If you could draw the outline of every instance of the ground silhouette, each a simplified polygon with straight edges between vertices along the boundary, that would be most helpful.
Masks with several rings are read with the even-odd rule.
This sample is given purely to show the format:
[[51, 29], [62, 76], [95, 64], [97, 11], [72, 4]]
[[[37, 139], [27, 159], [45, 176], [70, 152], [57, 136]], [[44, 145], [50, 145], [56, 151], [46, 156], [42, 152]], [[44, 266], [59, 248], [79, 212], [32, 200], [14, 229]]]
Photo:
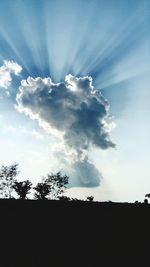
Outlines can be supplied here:
[[[0, 222], [1, 236], [1, 261], [4, 260], [4, 267], [29, 266], [39, 266], [43, 267], [50, 266], [89, 266], [93, 267], [114, 265], [117, 266], [135, 266], [137, 263], [143, 266], [145, 261], [149, 256], [149, 248], [146, 243], [150, 236], [150, 205], [142, 203], [122, 203], [104, 202], [82, 201], [50, 200], [45, 201], [39, 200], [30, 200], [0, 199], [0, 212], [1, 218]], [[111, 265], [109, 263], [111, 260]]]
[[[64, 193], [67, 186], [69, 177], [60, 173], [53, 174], [49, 174], [33, 188], [30, 180], [20, 182], [15, 179], [18, 174], [18, 164], [7, 166], [0, 167], [0, 191], [1, 195], [0, 204], [0, 228], [1, 232], [0, 239], [0, 266], [5, 267], [28, 267], [71, 266], [89, 266], [93, 267], [106, 266], [143, 266], [149, 259], [149, 247], [146, 242], [150, 240], [150, 206], [148, 203], [149, 193], [145, 195], [144, 203], [137, 202], [131, 203], [95, 202], [93, 196], [88, 196], [85, 201], [78, 199], [71, 199], [65, 196]], [[33, 200], [26, 199], [31, 189], [35, 192]], [[13, 190], [18, 194], [16, 199], [13, 195]]]

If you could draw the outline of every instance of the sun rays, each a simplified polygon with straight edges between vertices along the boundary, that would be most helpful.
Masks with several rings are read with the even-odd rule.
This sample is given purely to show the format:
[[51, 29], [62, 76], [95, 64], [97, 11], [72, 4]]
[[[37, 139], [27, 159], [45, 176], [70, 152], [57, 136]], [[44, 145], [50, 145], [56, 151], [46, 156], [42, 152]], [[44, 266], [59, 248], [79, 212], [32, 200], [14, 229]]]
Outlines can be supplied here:
[[[147, 0], [143, 2], [141, 7], [140, 3], [130, 5], [130, 10], [127, 3], [117, 4], [114, 0], [107, 5], [102, 1], [94, 1], [92, 5], [89, 1], [62, 1], [38, 1], [38, 6], [35, 0], [31, 0], [29, 5], [26, 3], [30, 1], [15, 1], [13, 4], [6, 0], [0, 13], [1, 17], [1, 22], [0, 31], [3, 48], [1, 51], [1, 57], [5, 59], [9, 54], [26, 69], [27, 75], [45, 76], [45, 72], [52, 77], [55, 82], [60, 82], [67, 74], [71, 73], [74, 75], [92, 75], [96, 83], [103, 87], [131, 77], [141, 72], [140, 66], [136, 67], [136, 72], [131, 70], [130, 75], [126, 74], [126, 68], [130, 69], [129, 59], [132, 58], [133, 66], [137, 61], [138, 56], [142, 62], [142, 53], [145, 48], [144, 56], [148, 50], [148, 46], [143, 48], [143, 44], [150, 39], [148, 34], [149, 28], [150, 14], [147, 12], [149, 4]], [[147, 56], [143, 58], [146, 69], [150, 69]], [[8, 16], [2, 15], [3, 9], [7, 9]]]

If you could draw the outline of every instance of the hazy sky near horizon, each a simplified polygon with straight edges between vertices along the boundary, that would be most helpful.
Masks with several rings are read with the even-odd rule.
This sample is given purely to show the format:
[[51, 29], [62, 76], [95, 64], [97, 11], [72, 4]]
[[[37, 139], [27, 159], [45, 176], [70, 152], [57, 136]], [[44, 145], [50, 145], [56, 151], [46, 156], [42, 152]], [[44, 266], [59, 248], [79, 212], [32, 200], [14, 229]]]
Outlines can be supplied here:
[[[111, 141], [116, 144], [116, 148], [112, 147], [111, 143], [103, 149], [101, 144], [95, 145], [90, 132], [94, 129], [90, 125], [90, 116], [86, 121], [88, 136], [93, 145], [88, 150], [88, 157], [101, 174], [102, 178], [99, 186], [91, 187], [75, 186], [68, 190], [68, 194], [82, 198], [88, 195], [93, 195], [98, 200], [126, 201], [143, 200], [145, 194], [150, 192], [150, 147], [149, 143], [150, 129], [150, 0], [135, 0], [131, 1], [117, 0], [54, 0], [6, 0], [0, 2], [0, 164], [10, 164], [18, 161], [21, 170], [20, 179], [30, 179], [34, 182], [39, 181], [41, 176], [50, 171], [60, 170], [62, 166], [55, 151], [58, 142], [57, 138], [40, 127], [37, 120], [25, 115], [25, 112], [19, 112], [16, 108], [17, 103], [16, 96], [19, 92], [19, 87], [22, 80], [26, 80], [29, 76], [34, 78], [41, 77], [41, 87], [45, 82], [44, 78], [51, 77], [53, 84], [64, 82], [66, 76], [70, 73], [74, 77], [80, 77], [91, 76], [93, 85], [96, 90], [100, 90], [109, 103], [109, 113], [113, 116], [112, 120], [116, 126], [110, 133]], [[34, 99], [29, 107], [29, 102], [33, 95], [28, 94], [28, 104], [25, 93], [25, 103], [30, 110], [34, 107], [32, 111], [45, 116], [44, 110], [39, 99]], [[64, 117], [62, 124], [69, 128], [71, 119], [80, 114], [73, 112], [67, 121]], [[47, 102], [42, 97], [46, 94], [42, 90], [41, 99], [48, 110]], [[31, 89], [37, 90], [40, 85], [36, 83]], [[88, 105], [92, 106], [90, 95]], [[82, 99], [83, 95], [78, 95], [78, 100]], [[24, 94], [27, 86], [23, 85]], [[68, 94], [70, 99], [73, 94]], [[38, 104], [39, 110], [37, 110], [37, 100]], [[59, 116], [61, 122], [61, 111]], [[60, 125], [55, 127], [59, 129]]]

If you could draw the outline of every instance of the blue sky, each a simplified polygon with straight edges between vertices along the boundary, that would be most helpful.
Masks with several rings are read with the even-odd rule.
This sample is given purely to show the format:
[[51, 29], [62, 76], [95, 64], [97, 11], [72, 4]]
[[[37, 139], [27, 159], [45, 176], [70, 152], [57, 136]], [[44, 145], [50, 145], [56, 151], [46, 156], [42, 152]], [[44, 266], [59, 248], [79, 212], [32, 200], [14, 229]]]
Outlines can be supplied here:
[[78, 77], [89, 76], [93, 77], [93, 84], [96, 89], [100, 89], [104, 96], [108, 99], [110, 106], [110, 113], [114, 116], [113, 120], [116, 126], [111, 133], [111, 138], [116, 144], [116, 149], [111, 149], [104, 150], [94, 147], [90, 150], [90, 158], [102, 174], [103, 178], [100, 186], [93, 188], [73, 188], [69, 190], [69, 194], [81, 197], [92, 194], [99, 200], [129, 201], [142, 200], [144, 196], [150, 189], [150, 172], [149, 168], [150, 162], [149, 152], [150, 120], [150, 107], [149, 103], [150, 93], [150, 2], [145, 0], [132, 1], [114, 0], [101, 1], [69, 0], [48, 1], [44, 0], [20, 0], [16, 1], [6, 0], [0, 2], [0, 66], [4, 65], [4, 60], [11, 60], [22, 66], [22, 71], [17, 75], [12, 74], [12, 80], [8, 89], [0, 88], [0, 163], [10, 164], [15, 161], [19, 162], [23, 179], [31, 179], [35, 182], [50, 170], [54, 170], [60, 165], [54, 152], [55, 148], [53, 144], [57, 145], [57, 139], [43, 130], [38, 124], [36, 120], [32, 120], [23, 113], [18, 112], [14, 106], [16, 102], [16, 96], [21, 81], [29, 76], [42, 78], [49, 77], [56, 83], [64, 81], [66, 75], [71, 74]]

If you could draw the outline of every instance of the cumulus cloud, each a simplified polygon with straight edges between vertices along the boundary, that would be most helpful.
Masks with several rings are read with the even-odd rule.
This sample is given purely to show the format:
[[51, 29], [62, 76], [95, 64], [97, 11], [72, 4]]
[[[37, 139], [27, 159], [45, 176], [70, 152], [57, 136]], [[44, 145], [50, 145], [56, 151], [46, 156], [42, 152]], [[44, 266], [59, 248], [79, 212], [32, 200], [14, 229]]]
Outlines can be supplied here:
[[54, 84], [50, 78], [36, 78], [28, 77], [27, 80], [22, 80], [20, 88], [16, 98], [18, 111], [23, 112], [32, 119], [36, 119], [41, 127], [43, 127], [46, 131], [56, 135], [64, 144], [66, 152], [65, 154], [71, 155], [69, 158], [73, 167], [76, 171], [82, 185], [89, 186], [94, 186], [99, 185], [100, 174], [94, 165], [88, 160], [88, 152], [91, 147], [95, 146], [101, 149], [114, 148], [115, 144], [111, 141], [109, 133], [112, 126], [113, 125], [110, 120], [109, 109], [109, 104], [99, 90], [95, 90], [92, 84], [92, 78], [88, 76], [78, 78], [69, 74], [65, 78], [65, 82]]
[[3, 89], [8, 89], [9, 85], [10, 86], [12, 79], [12, 74], [17, 75], [22, 71], [22, 67], [17, 63], [12, 61], [5, 60], [3, 65], [0, 68], [0, 87], [5, 88]]

